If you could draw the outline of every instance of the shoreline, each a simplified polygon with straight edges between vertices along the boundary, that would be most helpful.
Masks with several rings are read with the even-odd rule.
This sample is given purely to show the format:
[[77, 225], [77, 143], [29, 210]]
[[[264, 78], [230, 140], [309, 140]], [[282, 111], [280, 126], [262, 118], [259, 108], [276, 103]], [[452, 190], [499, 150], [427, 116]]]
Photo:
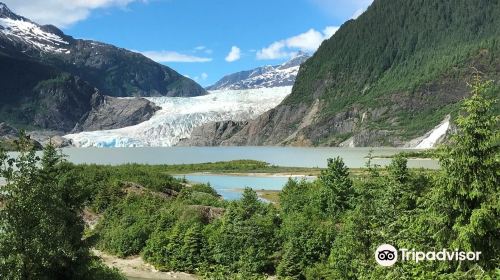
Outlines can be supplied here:
[[[243, 172], [232, 172], [228, 173], [222, 172], [212, 172], [208, 171], [206, 172], [197, 172], [189, 173], [175, 174], [175, 176], [184, 176], [197, 175], [220, 176], [227, 176], [250, 177], [273, 178], [299, 178], [314, 179], [318, 177], [315, 175], [299, 173], [299, 174], [295, 173], [277, 172], [247, 172], [249, 173]], [[317, 172], [319, 175], [319, 169]]]

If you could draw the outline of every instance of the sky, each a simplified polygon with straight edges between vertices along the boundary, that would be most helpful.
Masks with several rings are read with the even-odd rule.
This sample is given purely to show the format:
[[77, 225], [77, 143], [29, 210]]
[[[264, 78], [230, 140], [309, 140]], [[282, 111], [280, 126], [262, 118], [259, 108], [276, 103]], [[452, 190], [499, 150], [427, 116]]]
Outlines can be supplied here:
[[328, 39], [347, 20], [356, 18], [371, 4], [372, 0], [0, 0], [7, 4], [13, 11], [41, 24], [55, 24], [67, 34], [77, 38], [97, 40], [141, 53], [158, 62], [166, 65], [206, 86], [214, 83], [225, 75], [266, 65], [276, 65], [284, 62], [300, 51], [314, 53], [324, 39]]

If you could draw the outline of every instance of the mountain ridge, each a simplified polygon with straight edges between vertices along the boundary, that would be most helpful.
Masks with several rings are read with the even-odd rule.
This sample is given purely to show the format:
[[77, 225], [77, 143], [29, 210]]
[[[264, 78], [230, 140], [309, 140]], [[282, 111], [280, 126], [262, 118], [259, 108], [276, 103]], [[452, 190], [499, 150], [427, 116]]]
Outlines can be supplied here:
[[271, 66], [269, 65], [260, 67], [250, 70], [242, 71], [227, 75], [222, 78], [213, 85], [206, 88], [208, 90], [237, 90], [248, 89], [267, 88], [287, 86], [292, 86], [299, 70], [300, 65], [306, 61], [310, 56], [308, 53], [300, 52], [290, 60], [279, 65]]
[[205, 90], [193, 81], [168, 67], [157, 63], [141, 54], [98, 41], [76, 39], [65, 34], [53, 25], [39, 25], [24, 17], [17, 15], [10, 11], [4, 3], [0, 15], [0, 45], [3, 53], [14, 56], [22, 54], [45, 64], [49, 64], [62, 70], [81, 77], [109, 95], [125, 97], [132, 96], [197, 96], [206, 94]]

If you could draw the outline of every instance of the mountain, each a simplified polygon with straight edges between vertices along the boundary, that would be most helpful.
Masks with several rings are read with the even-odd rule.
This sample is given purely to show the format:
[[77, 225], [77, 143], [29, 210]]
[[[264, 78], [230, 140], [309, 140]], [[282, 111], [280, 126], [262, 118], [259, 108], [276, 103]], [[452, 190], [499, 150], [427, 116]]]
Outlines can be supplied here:
[[[478, 73], [485, 79], [493, 79], [498, 90], [500, 78], [500, 0], [481, 0], [477, 1], [459, 0], [375, 0], [365, 13], [355, 20], [348, 21], [328, 40], [323, 43], [315, 54], [302, 65], [291, 93], [280, 105], [242, 126], [237, 127], [237, 133], [232, 126], [231, 136], [223, 141], [223, 145], [302, 145], [325, 146], [400, 146], [426, 134], [456, 112], [460, 101], [469, 94], [468, 82]], [[223, 130], [207, 135], [224, 135]], [[226, 127], [219, 123], [218, 129]], [[207, 127], [194, 132], [198, 134]], [[445, 123], [442, 127], [450, 127]]]
[[[32, 129], [48, 129], [67, 132], [77, 127], [99, 127], [114, 128], [132, 125], [150, 118], [157, 108], [154, 104], [144, 99], [136, 99], [125, 103], [111, 97], [150, 96], [197, 96], [206, 94], [205, 90], [193, 81], [164, 66], [136, 53], [110, 45], [94, 41], [75, 39], [50, 24], [42, 26], [14, 13], [4, 4], [0, 2], [0, 121], [5, 121], [12, 125]], [[88, 116], [97, 111], [101, 117], [93, 119], [103, 121], [103, 123], [89, 124]], [[112, 118], [122, 118], [119, 122], [103, 119], [106, 110], [110, 110], [108, 116]], [[107, 102], [95, 102], [105, 98]], [[112, 102], [115, 106], [104, 106]], [[121, 110], [116, 107], [127, 106]]]
[[215, 84], [207, 88], [207, 90], [238, 90], [247, 89], [268, 88], [286, 86], [292, 86], [298, 73], [300, 65], [306, 61], [310, 56], [304, 52], [300, 52], [289, 61], [282, 64], [281, 65], [260, 67], [252, 70], [239, 72], [225, 76]]
[[65, 34], [55, 26], [49, 25], [41, 26], [25, 18], [15, 14], [4, 4], [0, 3], [0, 49], [3, 54], [18, 57], [28, 57], [44, 64], [49, 64], [61, 70], [80, 77], [108, 95], [113, 96], [197, 96], [206, 94], [203, 88], [191, 80], [163, 65], [159, 64], [140, 54], [97, 41], [75, 39]]

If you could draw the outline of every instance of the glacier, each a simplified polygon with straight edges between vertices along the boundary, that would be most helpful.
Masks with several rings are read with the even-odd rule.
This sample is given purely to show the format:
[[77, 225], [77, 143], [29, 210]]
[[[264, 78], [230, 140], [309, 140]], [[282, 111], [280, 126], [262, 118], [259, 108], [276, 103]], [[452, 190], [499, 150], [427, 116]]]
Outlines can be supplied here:
[[292, 86], [281, 87], [237, 90], [220, 90], [210, 91], [208, 95], [196, 97], [150, 97], [146, 98], [161, 108], [151, 119], [136, 125], [117, 129], [86, 132], [65, 135], [64, 137], [71, 140], [76, 147], [168, 147], [176, 145], [180, 139], [189, 138], [194, 128], [210, 122], [234, 120], [239, 121], [250, 120], [275, 107], [291, 92]]

